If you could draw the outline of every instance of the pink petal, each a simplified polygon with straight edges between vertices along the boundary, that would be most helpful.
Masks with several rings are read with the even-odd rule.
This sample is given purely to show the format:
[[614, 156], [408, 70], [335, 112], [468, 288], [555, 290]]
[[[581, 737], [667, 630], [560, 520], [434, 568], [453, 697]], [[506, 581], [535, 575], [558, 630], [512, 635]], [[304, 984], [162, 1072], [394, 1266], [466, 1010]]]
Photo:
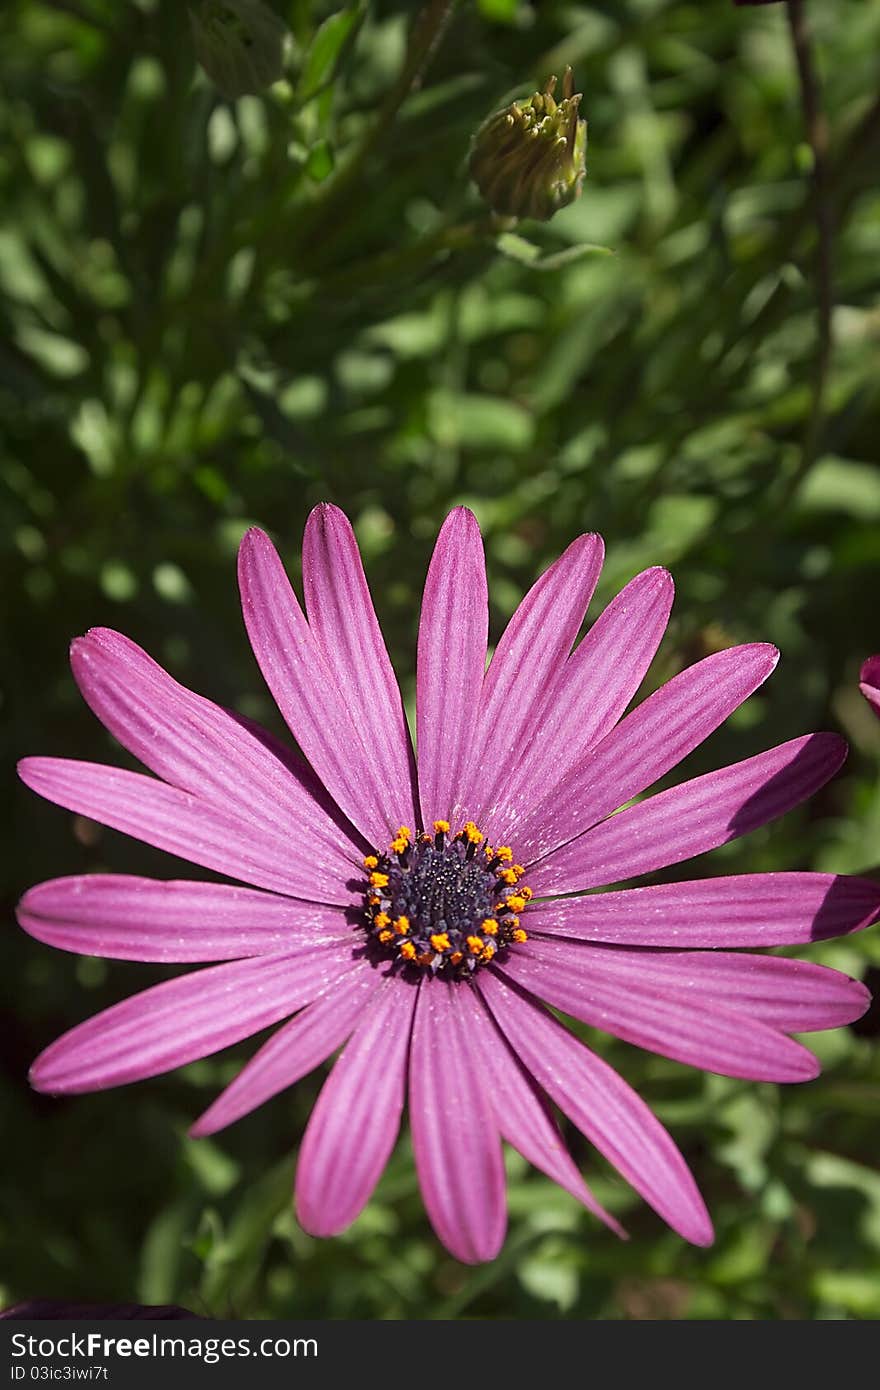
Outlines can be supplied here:
[[513, 843], [527, 848], [532, 859], [581, 834], [653, 784], [705, 740], [771, 673], [778, 659], [778, 651], [768, 644], [751, 644], [715, 653], [678, 674], [622, 720], [563, 781], [537, 804], [509, 834]]
[[137, 758], [167, 783], [225, 810], [260, 833], [296, 839], [304, 852], [344, 867], [360, 860], [363, 852], [311, 771], [288, 751], [282, 761], [271, 746], [271, 737], [177, 683], [137, 645], [117, 632], [95, 628], [71, 646], [71, 666], [83, 696], [106, 728]]
[[862, 666], [860, 674], [860, 691], [871, 705], [875, 712], [880, 718], [880, 655], [876, 655], [867, 659]]
[[327, 1059], [351, 1035], [371, 997], [382, 981], [381, 974], [364, 961], [359, 961], [335, 981], [332, 987], [273, 1034], [189, 1130], [192, 1137], [202, 1137], [219, 1131], [255, 1109], [275, 1095], [291, 1086]]
[[687, 1165], [665, 1129], [640, 1098], [614, 1070], [577, 1040], [545, 1010], [509, 986], [497, 972], [482, 970], [478, 986], [512, 1047], [535, 1079], [584, 1134], [670, 1226], [695, 1245], [711, 1245], [713, 1235], [710, 1219]]
[[340, 1233], [356, 1219], [374, 1191], [396, 1141], [404, 1102], [410, 1033], [417, 988], [394, 978], [386, 980], [374, 996], [361, 1022], [326, 1081], [311, 1114], [299, 1152], [295, 1199], [298, 1220], [305, 1230], [317, 1237]]
[[531, 1163], [572, 1195], [619, 1236], [625, 1240], [626, 1234], [618, 1222], [596, 1201], [571, 1158], [544, 1096], [531, 1077], [522, 1067], [476, 990], [462, 989], [460, 995], [472, 1048], [479, 1056], [491, 1107], [501, 1135]]
[[632, 1044], [707, 1071], [754, 1080], [793, 1082], [814, 1079], [820, 1068], [812, 1054], [775, 1028], [737, 1011], [740, 997], [732, 991], [727, 1008], [719, 1003], [720, 988], [713, 993], [702, 984], [709, 973], [692, 962], [678, 960], [678, 975], [668, 961], [656, 970], [650, 957], [619, 948], [584, 945], [568, 949], [563, 943], [531, 942], [511, 953], [502, 973], [553, 1007]]
[[42, 1052], [31, 1068], [30, 1079], [35, 1089], [56, 1094], [100, 1090], [157, 1075], [223, 1049], [290, 1015], [329, 988], [352, 963], [351, 944], [308, 944], [283, 956], [256, 958], [213, 966], [158, 984], [105, 1010], [67, 1032]]
[[635, 946], [730, 947], [762, 947], [824, 940], [861, 929], [880, 917], [880, 882], [853, 876], [813, 873], [782, 872], [727, 876], [665, 884], [536, 903], [529, 908], [528, 930], [580, 939]]
[[562, 669], [582, 622], [601, 570], [605, 550], [601, 538], [593, 534], [580, 536], [539, 578], [517, 608], [501, 637], [484, 680], [474, 733], [473, 754], [461, 798], [470, 816], [491, 833], [493, 808], [509, 795], [511, 768], [521, 768], [526, 750], [536, 737], [542, 737], [544, 724], [550, 718]]
[[244, 618], [251, 644], [267, 685], [305, 757], [345, 815], [358, 827], [374, 847], [384, 847], [400, 823], [402, 806], [406, 807], [407, 786], [397, 788], [386, 778], [383, 767], [354, 722], [344, 694], [318, 640], [307, 623], [274, 546], [264, 532], [254, 528], [245, 535], [239, 551], [239, 578]]
[[457, 818], [468, 770], [470, 752], [486, 662], [488, 626], [488, 598], [482, 542], [476, 519], [468, 509], [459, 506], [449, 514], [438, 536], [425, 583], [418, 636], [417, 671], [417, 738], [418, 776], [423, 823], [428, 826], [437, 818], [453, 821]]
[[305, 528], [302, 557], [304, 596], [309, 625], [343, 695], [355, 724], [383, 772], [384, 780], [397, 791], [400, 820], [413, 828], [416, 822], [415, 763], [399, 688], [378, 623], [351, 524], [339, 508], [325, 503], [313, 508]]
[[150, 777], [113, 767], [67, 759], [34, 757], [22, 760], [17, 771], [26, 785], [47, 800], [200, 866], [257, 886], [307, 899], [348, 906], [357, 892], [357, 882], [364, 874], [337, 850], [314, 839], [305, 823], [297, 840], [260, 830], [230, 811]]
[[414, 1024], [410, 1060], [410, 1117], [414, 1155], [426, 1209], [437, 1236], [457, 1259], [472, 1264], [493, 1259], [502, 1246], [506, 1228], [505, 1178], [499, 1134], [483, 1075], [483, 1060], [468, 1034], [464, 986], [435, 979], [422, 981]]
[[232, 885], [184, 881], [161, 881], [124, 875], [96, 874], [55, 879], [35, 886], [25, 893], [17, 909], [19, 925], [33, 937], [59, 949], [101, 957], [162, 962], [189, 962], [234, 959], [258, 955], [281, 954], [296, 943], [351, 938], [353, 932], [343, 909], [322, 906]]
[[535, 799], [536, 787], [543, 798], [585, 761], [586, 755], [611, 731], [638, 690], [666, 628], [673, 597], [672, 579], [664, 569], [652, 568], [638, 575], [612, 600], [565, 663], [552, 687], [552, 698], [544, 709], [540, 727], [519, 764], [505, 766], [505, 794], [486, 827], [492, 840], [503, 839], [517, 822], [523, 820]]
[[846, 755], [846, 743], [834, 734], [815, 734], [799, 738], [728, 767], [691, 780], [622, 811], [555, 852], [529, 871], [529, 883], [535, 893], [571, 892], [618, 882], [694, 857], [762, 826], [812, 796], [841, 767]]

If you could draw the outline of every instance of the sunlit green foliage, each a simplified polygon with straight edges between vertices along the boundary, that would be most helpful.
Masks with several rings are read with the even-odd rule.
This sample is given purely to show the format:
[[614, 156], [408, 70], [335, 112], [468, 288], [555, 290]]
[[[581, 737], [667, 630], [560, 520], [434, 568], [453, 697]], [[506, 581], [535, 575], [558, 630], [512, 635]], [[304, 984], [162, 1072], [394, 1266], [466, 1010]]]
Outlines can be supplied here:
[[[805, 453], [816, 351], [815, 231], [800, 94], [782, 4], [739, 9], [726, 0], [463, 0], [420, 85], [409, 91], [407, 38], [417, 7], [402, 0], [272, 0], [290, 31], [284, 81], [230, 102], [196, 65], [189, 22], [180, 0], [9, 0], [0, 11], [0, 544], [3, 601], [3, 698], [8, 750], [125, 762], [79, 700], [65, 662], [68, 638], [95, 624], [121, 627], [200, 692], [279, 727], [241, 630], [234, 581], [235, 545], [253, 520], [274, 531], [295, 571], [303, 519], [316, 500], [336, 500], [354, 519], [394, 661], [411, 699], [419, 592], [433, 538], [450, 505], [468, 502], [485, 528], [495, 637], [529, 583], [579, 530], [602, 530], [609, 554], [600, 600], [647, 563], [673, 567], [679, 600], [651, 685], [713, 648], [755, 638], [777, 642], [784, 657], [770, 685], [687, 763], [696, 773], [817, 727], [841, 728], [854, 744], [846, 771], [808, 808], [712, 856], [716, 871], [809, 867], [866, 872], [880, 861], [880, 728], [856, 693], [858, 663], [880, 647], [879, 109], [876, 96], [877, 0], [809, 0], [831, 134], [831, 183], [836, 231], [834, 355], [815, 460]], [[32, 1056], [64, 1027], [163, 975], [158, 969], [64, 957], [16, 933], [14, 898], [38, 878], [107, 868], [168, 876], [193, 870], [10, 789], [4, 860], [6, 1025], [1, 1102], [7, 1164], [0, 1202], [4, 1298], [57, 1295], [179, 1303], [216, 1314], [328, 1317], [835, 1318], [880, 1316], [880, 1181], [876, 1169], [880, 1082], [876, 1024], [820, 1037], [823, 1079], [799, 1089], [712, 1078], [599, 1039], [680, 1140], [718, 1223], [714, 1250], [689, 1250], [571, 1135], [599, 1197], [625, 1218], [633, 1238], [622, 1246], [558, 1190], [511, 1157], [509, 1242], [494, 1265], [472, 1272], [451, 1261], [429, 1232], [405, 1142], [360, 1222], [336, 1242], [315, 1242], [298, 1230], [289, 1205], [295, 1146], [320, 1082], [318, 1074], [212, 1141], [187, 1141], [184, 1130], [250, 1049], [130, 1089], [57, 1102], [29, 1094], [23, 1079]], [[470, 137], [486, 116], [572, 64], [590, 132], [584, 196], [546, 223], [493, 228], [466, 174]], [[860, 976], [880, 966], [878, 931], [810, 953]]]

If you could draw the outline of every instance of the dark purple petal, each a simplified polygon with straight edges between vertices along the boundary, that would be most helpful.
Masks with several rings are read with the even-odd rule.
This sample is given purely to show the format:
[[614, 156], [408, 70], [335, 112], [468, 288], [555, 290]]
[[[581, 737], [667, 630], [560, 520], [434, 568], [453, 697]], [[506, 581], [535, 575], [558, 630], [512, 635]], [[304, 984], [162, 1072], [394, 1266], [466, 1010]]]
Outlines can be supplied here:
[[295, 1200], [298, 1219], [305, 1230], [318, 1237], [336, 1234], [353, 1223], [372, 1194], [390, 1156], [398, 1134], [405, 1095], [409, 1040], [417, 989], [396, 977], [384, 981], [373, 997], [362, 1020], [327, 1079], [310, 1116], [298, 1157]]
[[105, 1089], [160, 1074], [221, 1050], [292, 1014], [327, 990], [352, 964], [351, 944], [310, 943], [281, 957], [261, 957], [209, 967], [156, 985], [105, 1010], [64, 1034], [41, 1053], [31, 1068], [30, 1079], [36, 1090], [57, 1094]]
[[410, 1117], [414, 1154], [425, 1206], [437, 1236], [458, 1260], [471, 1264], [493, 1259], [503, 1244], [506, 1227], [505, 1180], [499, 1131], [485, 1084], [482, 1060], [472, 1045], [467, 1028], [464, 986], [429, 978], [421, 984], [413, 1031], [410, 1059]]
[[335, 981], [332, 987], [273, 1034], [189, 1130], [192, 1137], [201, 1137], [217, 1132], [255, 1109], [273, 1096], [291, 1086], [323, 1062], [344, 1043], [356, 1026], [371, 996], [381, 983], [382, 976], [364, 961], [359, 961]]
[[161, 881], [125, 875], [95, 874], [54, 879], [35, 886], [25, 893], [17, 909], [18, 923], [33, 937], [59, 949], [101, 957], [162, 962], [196, 962], [285, 953], [292, 943], [351, 938], [351, 928], [344, 910], [230, 885], [187, 881]]
[[632, 946], [689, 947], [764, 947], [824, 940], [861, 929], [880, 917], [880, 882], [858, 877], [820, 873], [783, 872], [727, 876], [644, 887], [536, 903], [529, 908], [529, 930], [581, 939]]
[[477, 521], [469, 510], [459, 506], [448, 515], [438, 537], [427, 575], [422, 601], [417, 654], [417, 741], [418, 777], [423, 823], [429, 827], [434, 819], [455, 820], [463, 793], [486, 662], [488, 625], [488, 598], [482, 542]]
[[626, 1234], [618, 1222], [596, 1201], [571, 1158], [544, 1096], [532, 1078], [524, 1069], [475, 989], [461, 989], [461, 1002], [472, 1049], [479, 1057], [492, 1110], [501, 1135], [531, 1163], [572, 1195], [619, 1236], [625, 1239]]
[[543, 728], [555, 708], [559, 678], [583, 620], [603, 565], [604, 547], [600, 537], [590, 534], [579, 537], [539, 578], [516, 609], [498, 643], [483, 684], [474, 734], [474, 751], [462, 798], [470, 816], [492, 833], [494, 807], [509, 796], [512, 768], [517, 768], [517, 784], [532, 740], [543, 737]]
[[354, 722], [333, 668], [328, 664], [319, 641], [307, 623], [276, 551], [266, 534], [255, 528], [246, 533], [239, 550], [239, 577], [243, 615], [254, 653], [270, 691], [305, 757], [341, 809], [375, 847], [385, 846], [401, 821], [401, 805], [406, 806], [407, 787], [396, 788], [386, 779], [382, 765]]
[[394, 788], [399, 799], [399, 819], [413, 828], [417, 815], [414, 757], [399, 688], [376, 616], [352, 526], [340, 508], [325, 503], [313, 508], [305, 527], [302, 555], [304, 598], [309, 625], [334, 676], [354, 721], [389, 786]]
[[673, 583], [666, 570], [654, 568], [637, 575], [607, 606], [559, 672], [552, 688], [552, 698], [543, 709], [541, 722], [520, 763], [503, 767], [506, 779], [498, 799], [498, 806], [487, 819], [486, 829], [493, 841], [504, 840], [534, 804], [537, 796], [544, 798], [578, 767], [589, 753], [613, 728], [636, 693], [655, 654], [666, 627], [673, 596]]
[[638, 1095], [611, 1068], [575, 1038], [544, 1009], [509, 986], [497, 971], [481, 971], [479, 986], [501, 1028], [525, 1066], [560, 1108], [670, 1226], [695, 1245], [711, 1245], [713, 1236], [710, 1219], [690, 1171], [670, 1136]]
[[238, 817], [234, 810], [215, 805], [151, 777], [105, 765], [59, 758], [30, 757], [20, 762], [18, 772], [25, 785], [47, 800], [198, 865], [256, 886], [313, 901], [348, 906], [358, 888], [350, 886], [363, 878], [363, 868], [356, 868], [352, 859], [323, 840], [325, 815], [316, 807], [319, 823], [312, 827], [304, 818], [294, 839], [257, 829], [253, 824]]
[[751, 644], [715, 653], [678, 674], [623, 719], [551, 793], [545, 796], [508, 832], [525, 864], [581, 834], [653, 784], [705, 740], [772, 672], [779, 654], [770, 644]]
[[867, 659], [862, 666], [860, 674], [860, 688], [861, 692], [872, 707], [875, 713], [880, 717], [880, 655], [876, 655]]
[[812, 796], [842, 765], [847, 751], [845, 742], [834, 734], [807, 735], [728, 767], [691, 780], [620, 812], [550, 855], [529, 871], [529, 883], [537, 894], [572, 892], [626, 880], [693, 857], [759, 828]]

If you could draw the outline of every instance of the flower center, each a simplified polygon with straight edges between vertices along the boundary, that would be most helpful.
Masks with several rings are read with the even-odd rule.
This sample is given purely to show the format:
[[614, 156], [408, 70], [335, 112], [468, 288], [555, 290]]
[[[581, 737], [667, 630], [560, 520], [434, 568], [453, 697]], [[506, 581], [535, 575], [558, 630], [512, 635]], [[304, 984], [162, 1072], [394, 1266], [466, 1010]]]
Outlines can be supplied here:
[[452, 837], [449, 822], [440, 819], [433, 823], [434, 834], [422, 833], [414, 841], [409, 827], [401, 827], [386, 853], [368, 855], [363, 862], [369, 874], [364, 907], [369, 938], [385, 955], [407, 965], [461, 978], [470, 975], [479, 964], [489, 963], [498, 952], [528, 939], [518, 919], [533, 894], [520, 880], [526, 870], [513, 862], [512, 850], [506, 846], [493, 849], [474, 823], [469, 821]]

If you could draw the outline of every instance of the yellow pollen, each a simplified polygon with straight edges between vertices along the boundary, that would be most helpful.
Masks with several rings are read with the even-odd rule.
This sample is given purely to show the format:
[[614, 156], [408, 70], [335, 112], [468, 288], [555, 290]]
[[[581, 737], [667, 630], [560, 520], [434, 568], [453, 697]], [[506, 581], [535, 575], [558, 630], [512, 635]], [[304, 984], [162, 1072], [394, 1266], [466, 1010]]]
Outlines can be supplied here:
[[410, 930], [410, 921], [405, 915], [401, 915], [393, 922], [394, 930], [400, 935], [404, 935]]
[[466, 938], [467, 946], [471, 954], [478, 955], [482, 953], [483, 945], [481, 938], [474, 936], [470, 936]]
[[513, 857], [512, 849], [507, 846], [500, 846], [495, 851], [495, 857], [504, 862], [510, 862]]
[[411, 960], [416, 956], [416, 948], [411, 941], [405, 941], [400, 944], [399, 953], [404, 959]]
[[478, 845], [484, 841], [485, 837], [473, 821], [467, 821], [463, 828], [463, 833], [469, 842]]
[[501, 870], [498, 875], [499, 879], [508, 885], [513, 886], [516, 884], [518, 876], [513, 868], [506, 868], [508, 869]]
[[437, 819], [439, 820], [434, 820], [433, 825], [434, 830], [438, 833], [448, 833], [450, 828], [450, 824], [447, 820]]
[[391, 842], [390, 847], [392, 851], [398, 854], [402, 854], [408, 847], [410, 842], [412, 833], [409, 827], [405, 826], [401, 826], [398, 830], [396, 836]]
[[521, 928], [518, 928], [512, 932], [512, 940], [517, 943], [520, 944], [528, 940], [527, 932]]
[[490, 941], [484, 944], [482, 954], [484, 960], [489, 960], [494, 956], [496, 949], [494, 943]]
[[389, 930], [384, 930], [379, 933], [379, 940], [382, 944], [386, 944], [393, 939], [393, 933]]
[[370, 876], [369, 880], [372, 886], [376, 888], [382, 888], [387, 886], [389, 881], [389, 876], [384, 873], [374, 871]]
[[371, 895], [369, 899], [370, 905], [375, 906], [379, 905], [381, 900], [379, 896], [375, 895]]
[[533, 896], [533, 892], [529, 886], [523, 884], [518, 887], [518, 894], [528, 902]]
[[512, 870], [516, 875], [518, 879], [522, 877], [526, 872], [524, 866], [517, 864], [512, 864]]
[[507, 905], [512, 911], [517, 912], [522, 911], [526, 906], [528, 900], [521, 894], [508, 896]]
[[363, 861], [364, 867], [369, 870], [372, 870], [376, 868], [378, 864], [378, 858], [374, 855], [367, 855]]
[[451, 954], [449, 958], [450, 962], [454, 965], [459, 965], [463, 958], [462, 952], [456, 951]]
[[384, 912], [379, 912], [374, 918], [374, 925], [381, 930], [387, 928], [390, 924], [391, 920], [389, 915]]
[[430, 943], [434, 950], [438, 952], [443, 952], [449, 949], [450, 945], [449, 936], [445, 933], [438, 933], [430, 936]]
[[483, 920], [481, 924], [481, 930], [485, 933], [491, 936], [497, 935], [498, 929], [498, 924], [496, 920], [492, 918], [488, 918]]

